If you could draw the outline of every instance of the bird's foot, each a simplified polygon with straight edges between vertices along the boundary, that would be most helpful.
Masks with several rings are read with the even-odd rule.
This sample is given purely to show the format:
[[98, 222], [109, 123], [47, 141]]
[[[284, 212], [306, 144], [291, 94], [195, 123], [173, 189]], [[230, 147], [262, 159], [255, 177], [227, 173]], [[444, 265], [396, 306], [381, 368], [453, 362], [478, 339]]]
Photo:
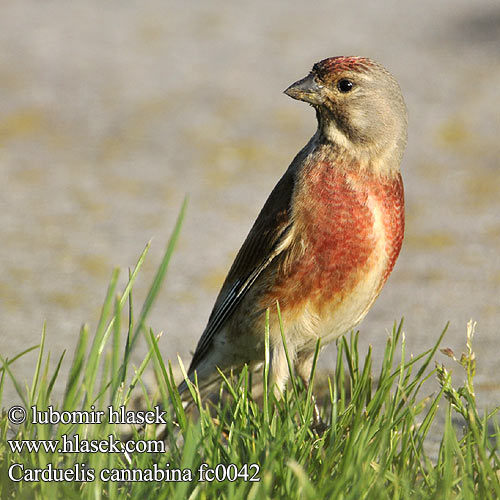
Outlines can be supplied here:
[[328, 426], [322, 419], [317, 405], [315, 402], [313, 412], [313, 417], [312, 430], [317, 433], [317, 435], [321, 437], [324, 433], [328, 427]]

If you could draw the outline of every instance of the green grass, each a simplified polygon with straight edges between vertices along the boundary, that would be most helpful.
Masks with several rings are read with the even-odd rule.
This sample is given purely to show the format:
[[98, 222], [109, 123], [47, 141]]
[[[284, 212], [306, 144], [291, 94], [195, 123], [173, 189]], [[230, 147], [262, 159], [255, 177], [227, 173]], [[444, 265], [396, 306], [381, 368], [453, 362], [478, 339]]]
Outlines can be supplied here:
[[[477, 409], [474, 392], [475, 360], [471, 345], [473, 326], [468, 327], [467, 352], [457, 361], [457, 368], [465, 373], [465, 384], [454, 388], [450, 373], [441, 365], [432, 366], [443, 332], [435, 346], [417, 356], [407, 356], [401, 324], [392, 329], [380, 367], [373, 367], [370, 349], [364, 356], [359, 352], [357, 334], [338, 340], [336, 369], [326, 381], [322, 395], [322, 414], [330, 426], [320, 437], [311, 428], [313, 410], [310, 395], [295, 378], [279, 402], [268, 385], [268, 362], [262, 369], [264, 395], [257, 401], [250, 392], [254, 376], [245, 369], [238, 377], [222, 382], [227, 396], [215, 404], [202, 403], [195, 385], [190, 386], [199, 415], [196, 419], [185, 413], [173, 379], [172, 366], [161, 358], [159, 337], [146, 326], [146, 320], [164, 277], [180, 230], [184, 206], [144, 305], [136, 319], [133, 305], [132, 287], [146, 256], [149, 244], [131, 273], [125, 289], [117, 295], [118, 271], [113, 273], [95, 334], [83, 326], [71, 363], [63, 400], [56, 402], [50, 397], [62, 364], [69, 361], [63, 352], [55, 364], [45, 349], [45, 327], [40, 344], [11, 359], [0, 358], [0, 402], [5, 384], [14, 384], [25, 409], [35, 405], [40, 412], [52, 404], [59, 412], [94, 411], [131, 405], [133, 395], [141, 394], [145, 410], [161, 404], [166, 412], [165, 452], [142, 453], [65, 453], [41, 449], [37, 452], [14, 451], [7, 440], [61, 440], [63, 435], [98, 442], [114, 437], [125, 441], [124, 428], [104, 419], [101, 424], [79, 423], [40, 424], [29, 419], [17, 427], [9, 423], [5, 408], [0, 419], [0, 497], [18, 499], [126, 498], [185, 499], [319, 499], [397, 499], [500, 498], [500, 434], [495, 410], [487, 415]], [[170, 480], [175, 477], [174, 469], [182, 469], [186, 481], [110, 481], [100, 477], [101, 470], [155, 470], [170, 470]], [[13, 463], [15, 478], [36, 469], [66, 469], [68, 474], [93, 470], [95, 479], [86, 481], [12, 481], [7, 474]], [[23, 387], [13, 374], [17, 358], [37, 348], [39, 355], [30, 387]], [[138, 369], [131, 366], [130, 352], [142, 334], [150, 350]], [[198, 481], [201, 466], [238, 477], [233, 481]], [[137, 429], [127, 440], [153, 440], [164, 426], [148, 425], [144, 435]], [[422, 395], [422, 384], [431, 377], [437, 377], [441, 389], [431, 396]], [[157, 388], [151, 394], [141, 379], [146, 370], [154, 370]], [[441, 437], [438, 452], [429, 457], [427, 438], [432, 427], [433, 436]], [[436, 419], [439, 404], [447, 409], [443, 425]], [[459, 417], [463, 423], [459, 432], [451, 422]]]

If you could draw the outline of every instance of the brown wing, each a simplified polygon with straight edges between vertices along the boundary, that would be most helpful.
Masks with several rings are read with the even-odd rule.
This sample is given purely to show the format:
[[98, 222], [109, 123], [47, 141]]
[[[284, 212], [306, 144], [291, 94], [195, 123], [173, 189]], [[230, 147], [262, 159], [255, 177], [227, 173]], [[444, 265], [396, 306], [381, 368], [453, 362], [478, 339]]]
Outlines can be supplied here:
[[283, 249], [279, 248], [281, 243], [290, 229], [290, 206], [294, 185], [295, 160], [277, 184], [271, 193], [237, 255], [231, 267], [218, 296], [206, 327], [199, 341], [190, 366], [188, 373], [192, 373], [209, 348], [215, 335], [231, 315], [260, 274]]

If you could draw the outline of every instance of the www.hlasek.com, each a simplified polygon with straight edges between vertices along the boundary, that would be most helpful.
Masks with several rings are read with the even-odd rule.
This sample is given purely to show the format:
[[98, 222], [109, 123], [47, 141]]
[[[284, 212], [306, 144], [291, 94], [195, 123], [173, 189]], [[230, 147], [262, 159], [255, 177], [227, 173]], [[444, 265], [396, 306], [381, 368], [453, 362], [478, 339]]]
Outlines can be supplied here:
[[[239, 467], [235, 464], [218, 464], [212, 468], [205, 463], [201, 464], [197, 470], [173, 468], [168, 463], [162, 468], [155, 464], [149, 469], [103, 469], [97, 472], [101, 481], [127, 481], [190, 482], [234, 481], [238, 480], [249, 481], [260, 481], [258, 464], [244, 464]], [[166, 452], [165, 442], [161, 440], [137, 440], [121, 441], [110, 434], [104, 439], [81, 439], [78, 434], [70, 435], [63, 434], [59, 440], [7, 440], [12, 453], [36, 453], [43, 451], [50, 454], [57, 453], [67, 454], [78, 453], [120, 453], [124, 454], [143, 453], [162, 454]], [[59, 412], [50, 406], [45, 410], [38, 410], [36, 406], [32, 406], [30, 416], [31, 424], [99, 424], [105, 422], [117, 424], [165, 424], [166, 412], [157, 407], [150, 411], [128, 411], [121, 405], [117, 410], [110, 406], [105, 411], [96, 411], [92, 405], [91, 411], [67, 411]], [[95, 481], [97, 471], [83, 463], [76, 463], [70, 468], [58, 468], [49, 463], [45, 468], [27, 468], [23, 463], [12, 463], [8, 470], [9, 479], [14, 482]], [[9, 409], [8, 416], [11, 423], [20, 424], [27, 420], [28, 412], [24, 407], [14, 406]]]

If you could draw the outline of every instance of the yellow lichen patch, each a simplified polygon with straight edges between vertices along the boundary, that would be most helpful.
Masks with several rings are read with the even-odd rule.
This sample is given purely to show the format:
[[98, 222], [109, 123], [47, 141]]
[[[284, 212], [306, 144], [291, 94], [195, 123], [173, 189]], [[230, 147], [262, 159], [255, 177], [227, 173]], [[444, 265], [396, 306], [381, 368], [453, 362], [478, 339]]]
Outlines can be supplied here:
[[470, 139], [470, 134], [463, 119], [459, 117], [452, 117], [442, 124], [437, 131], [437, 139], [440, 145], [447, 147], [451, 147], [455, 148], [464, 144], [468, 140]]
[[106, 183], [109, 187], [112, 192], [137, 197], [143, 197], [148, 185], [144, 181], [124, 176], [118, 176], [114, 175], [106, 178]]
[[20, 88], [24, 86], [26, 82], [24, 80], [19, 73], [19, 71], [6, 72], [7, 67], [4, 65], [0, 69], [0, 86], [3, 92], [10, 90], [19, 91]]
[[228, 120], [240, 120], [243, 115], [244, 117], [248, 110], [247, 109], [248, 101], [238, 98], [234, 96], [228, 96], [230, 97], [225, 97], [224, 101], [221, 105], [217, 107], [216, 114], [219, 119], [223, 121]]
[[470, 172], [464, 187], [468, 196], [468, 200], [471, 204], [476, 205], [491, 204], [500, 200], [500, 172], [489, 169], [481, 168], [475, 168], [471, 167]]
[[421, 277], [422, 279], [428, 283], [433, 283], [447, 279], [447, 276], [442, 272], [440, 268], [434, 267], [432, 268], [427, 268], [425, 272]]
[[193, 26], [200, 40], [209, 39], [218, 36], [225, 24], [223, 15], [225, 10], [223, 10], [216, 12], [212, 12], [209, 10], [201, 10], [198, 12], [199, 16], [192, 19]]
[[108, 276], [111, 272], [112, 267], [110, 263], [107, 258], [101, 255], [80, 255], [78, 258], [78, 268], [94, 277], [104, 277]]
[[99, 162], [110, 162], [116, 159], [125, 154], [128, 150], [127, 148], [128, 144], [126, 139], [120, 135], [116, 134], [117, 135], [111, 135], [104, 137], [99, 146], [98, 153], [98, 158]]
[[147, 44], [159, 41], [164, 37], [166, 29], [165, 25], [159, 22], [155, 21], [150, 21], [140, 26], [138, 34], [140, 39]]
[[211, 168], [211, 169], [204, 171], [205, 175], [204, 178], [205, 182], [209, 184], [211, 188], [222, 188], [231, 183], [235, 176], [234, 172], [232, 172], [222, 169]]
[[150, 229], [148, 230], [154, 229], [163, 228], [165, 224], [165, 217], [164, 213], [158, 212], [152, 212], [147, 214], [136, 214], [136, 223], [139, 224], [142, 229]]
[[496, 225], [494, 225], [487, 228], [488, 229], [484, 232], [489, 241], [495, 242], [499, 244], [500, 244], [500, 224]]
[[0, 301], [4, 307], [11, 308], [19, 308], [22, 302], [22, 299], [19, 295], [14, 286], [4, 282], [0, 282]]
[[413, 247], [417, 249], [421, 249], [444, 250], [454, 245], [456, 241], [453, 235], [442, 232], [432, 232], [428, 233], [422, 234], [410, 233], [405, 235], [405, 245]]
[[497, 304], [494, 304], [490, 303], [485, 305], [481, 308], [481, 315], [485, 317], [495, 317], [498, 315], [498, 311], [499, 309]]
[[466, 250], [460, 245], [457, 255], [460, 259], [460, 264], [467, 267], [472, 268], [479, 268], [485, 264], [485, 260], [484, 255], [480, 252], [470, 249]]
[[25, 167], [21, 168], [18, 168], [11, 173], [14, 179], [24, 185], [40, 185], [44, 181], [46, 173], [45, 169], [42, 167]]
[[165, 181], [157, 185], [160, 199], [161, 199], [169, 206], [175, 205], [174, 201], [178, 195], [178, 190], [169, 182], [165, 178]]
[[82, 210], [87, 214], [97, 215], [101, 216], [105, 215], [109, 212], [110, 206], [106, 202], [107, 200], [100, 199], [92, 192], [87, 191], [78, 186], [74, 186], [72, 190], [72, 195], [75, 200], [77, 200]]
[[211, 292], [218, 291], [221, 287], [227, 273], [227, 268], [226, 268], [206, 273], [200, 280], [200, 285], [203, 289]]
[[8, 270], [10, 276], [16, 281], [21, 282], [25, 281], [30, 280], [33, 278], [33, 270], [25, 267], [10, 267]]
[[428, 206], [425, 204], [418, 201], [418, 199], [412, 199], [406, 204], [405, 211], [405, 217], [407, 230], [407, 234], [412, 227], [418, 227], [419, 222], [422, 217], [426, 217], [427, 215]]
[[76, 308], [80, 305], [82, 297], [79, 292], [72, 293], [68, 291], [55, 291], [47, 294], [46, 298], [49, 303], [60, 307], [67, 310]]
[[197, 302], [198, 298], [194, 293], [187, 289], [185, 289], [175, 294], [175, 301], [179, 303], [188, 304], [194, 304]]
[[242, 140], [237, 143], [227, 144], [222, 145], [213, 143], [208, 146], [205, 150], [204, 155], [207, 167], [204, 171], [206, 181], [210, 183], [213, 187], [220, 187], [234, 180], [243, 169], [250, 168], [253, 170], [262, 170], [269, 161], [269, 158], [265, 147], [261, 144], [252, 140]]
[[33, 108], [20, 110], [0, 119], [0, 144], [1, 144], [8, 140], [26, 136], [41, 131], [45, 127], [46, 121], [44, 114], [41, 109]]
[[450, 118], [438, 127], [436, 137], [436, 141], [438, 145], [462, 157], [465, 156], [469, 158], [473, 158], [475, 166], [479, 165], [490, 155], [496, 157], [495, 153], [498, 148], [498, 144], [490, 138], [479, 133], [473, 125], [468, 123], [460, 116]]

